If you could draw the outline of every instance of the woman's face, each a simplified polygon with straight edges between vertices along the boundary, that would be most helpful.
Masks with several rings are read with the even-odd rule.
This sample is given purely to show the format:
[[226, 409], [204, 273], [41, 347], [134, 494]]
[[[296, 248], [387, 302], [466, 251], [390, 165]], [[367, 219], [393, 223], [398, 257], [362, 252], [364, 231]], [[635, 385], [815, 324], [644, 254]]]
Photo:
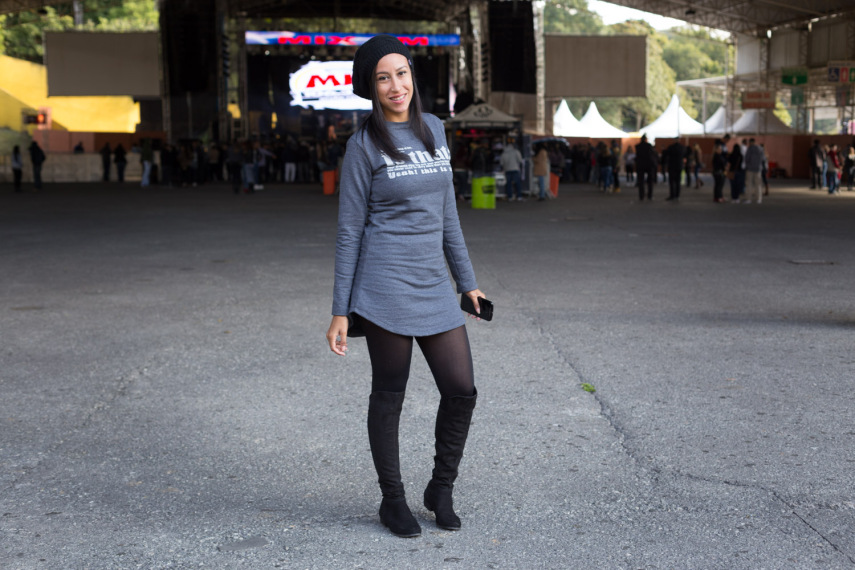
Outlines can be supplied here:
[[401, 54], [394, 53], [384, 56], [378, 63], [375, 70], [376, 93], [386, 120], [393, 122], [405, 122], [409, 120], [409, 108], [412, 98], [413, 86], [411, 70], [407, 58]]

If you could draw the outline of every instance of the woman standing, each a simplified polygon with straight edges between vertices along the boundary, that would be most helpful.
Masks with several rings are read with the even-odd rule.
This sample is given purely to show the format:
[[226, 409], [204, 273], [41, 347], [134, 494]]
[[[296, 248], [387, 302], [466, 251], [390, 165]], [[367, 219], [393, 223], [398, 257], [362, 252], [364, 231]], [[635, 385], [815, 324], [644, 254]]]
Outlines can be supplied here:
[[547, 178], [550, 173], [550, 159], [545, 145], [542, 145], [536, 154], [533, 163], [533, 174], [537, 179], [539, 187], [539, 194], [538, 201], [543, 201], [546, 197], [546, 190]]
[[827, 178], [828, 194], [839, 194], [839, 174], [841, 166], [838, 154], [838, 148], [836, 144], [832, 144], [830, 149], [827, 154]]
[[462, 524], [453, 509], [452, 492], [477, 396], [470, 348], [463, 315], [448, 279], [446, 260], [459, 291], [470, 298], [478, 311], [480, 298], [484, 297], [477, 285], [459, 223], [452, 180], [452, 171], [442, 123], [435, 116], [422, 114], [409, 51], [397, 38], [379, 34], [361, 46], [355, 54], [352, 81], [354, 94], [372, 101], [372, 111], [348, 142], [342, 168], [332, 321], [326, 336], [331, 350], [340, 356], [346, 355], [348, 335], [353, 336], [359, 328], [366, 338], [372, 367], [372, 387], [368, 411], [369, 442], [383, 497], [379, 512], [380, 520], [395, 536], [418, 537], [422, 531], [406, 502], [399, 464], [398, 426], [407, 383], [414, 338], [428, 362], [441, 396], [436, 419], [434, 473], [424, 492], [424, 506], [435, 513], [438, 527], [457, 531]]

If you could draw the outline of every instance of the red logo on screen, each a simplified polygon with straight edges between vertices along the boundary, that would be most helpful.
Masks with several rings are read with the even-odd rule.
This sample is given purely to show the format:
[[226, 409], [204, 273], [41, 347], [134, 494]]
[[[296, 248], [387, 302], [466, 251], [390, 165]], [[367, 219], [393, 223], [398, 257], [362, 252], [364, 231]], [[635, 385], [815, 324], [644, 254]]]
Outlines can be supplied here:
[[[317, 84], [319, 81], [321, 85], [326, 86], [329, 82], [333, 86], [338, 86], [342, 85], [338, 78], [334, 75], [329, 75], [325, 77], [317, 75], [312, 75], [309, 80], [306, 86], [308, 88], [314, 88], [318, 86]], [[352, 74], [347, 74], [343, 76], [343, 85], [351, 85], [352, 83]]]

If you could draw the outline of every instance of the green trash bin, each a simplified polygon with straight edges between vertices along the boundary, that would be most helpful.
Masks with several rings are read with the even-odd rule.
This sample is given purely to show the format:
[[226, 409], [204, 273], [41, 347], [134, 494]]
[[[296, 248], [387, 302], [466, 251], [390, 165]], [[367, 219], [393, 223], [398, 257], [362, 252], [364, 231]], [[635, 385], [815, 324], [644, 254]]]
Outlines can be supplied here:
[[495, 209], [495, 179], [492, 177], [480, 177], [472, 179], [472, 188], [471, 205], [473, 209]]

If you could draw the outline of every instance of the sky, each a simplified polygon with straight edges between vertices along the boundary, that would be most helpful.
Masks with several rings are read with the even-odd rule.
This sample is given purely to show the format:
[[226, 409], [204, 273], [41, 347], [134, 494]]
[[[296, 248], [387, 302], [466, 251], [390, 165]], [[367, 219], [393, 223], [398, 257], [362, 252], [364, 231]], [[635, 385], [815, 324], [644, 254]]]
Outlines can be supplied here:
[[602, 1], [598, 0], [589, 0], [588, 5], [590, 10], [599, 14], [602, 18], [604, 24], [609, 25], [635, 19], [641, 19], [646, 21], [652, 25], [655, 30], [665, 30], [677, 26], [683, 25], [686, 23], [677, 19], [668, 18]]

